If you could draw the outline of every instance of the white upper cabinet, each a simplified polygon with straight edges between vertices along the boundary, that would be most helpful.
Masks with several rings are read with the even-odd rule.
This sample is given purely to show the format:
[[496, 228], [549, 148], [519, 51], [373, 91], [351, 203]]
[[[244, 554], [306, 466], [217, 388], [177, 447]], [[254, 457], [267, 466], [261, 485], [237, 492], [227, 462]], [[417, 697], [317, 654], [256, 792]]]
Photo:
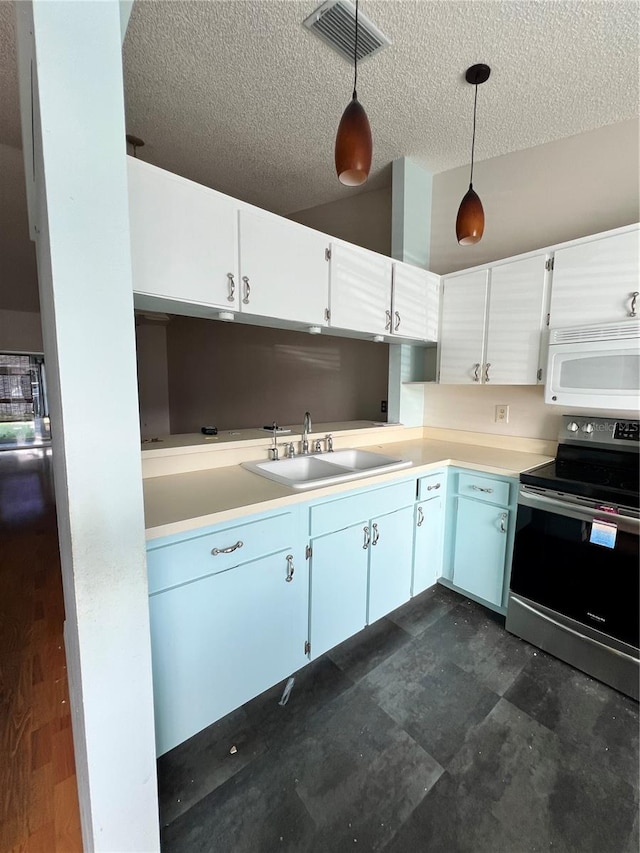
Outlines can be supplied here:
[[366, 250], [337, 243], [332, 243], [330, 265], [330, 323], [332, 327], [380, 335], [390, 334], [391, 326], [391, 301], [390, 296], [392, 263], [391, 259]]
[[238, 310], [237, 205], [233, 199], [129, 156], [128, 167], [133, 292], [184, 302]]
[[508, 263], [447, 278], [443, 289], [440, 340], [440, 382], [444, 384], [501, 384], [526, 385], [537, 384], [546, 295], [546, 254], [541, 254]]
[[[555, 328], [621, 321], [631, 316], [633, 295], [640, 290], [639, 279], [639, 264], [640, 250], [638, 228], [629, 231], [602, 236], [570, 246], [555, 251], [550, 311], [550, 327]], [[640, 317], [640, 300], [637, 300], [636, 314]]]
[[323, 326], [327, 325], [326, 312], [328, 308], [329, 266], [326, 255], [329, 244], [328, 238], [319, 232], [269, 213], [241, 207], [239, 216], [240, 262], [240, 311], [249, 314]]
[[398, 336], [411, 339], [437, 341], [438, 335], [439, 296], [440, 277], [420, 268], [399, 262], [393, 262], [392, 311], [392, 332]]
[[490, 276], [485, 362], [482, 381], [497, 384], [530, 385], [537, 383], [540, 358], [541, 334], [545, 321], [545, 273], [546, 255], [542, 254], [509, 263], [502, 264], [491, 269]]
[[484, 361], [484, 350], [488, 281], [488, 269], [468, 273], [445, 279], [442, 294], [442, 311], [440, 329], [440, 383], [445, 384], [457, 384], [480, 383], [482, 379], [482, 369]]

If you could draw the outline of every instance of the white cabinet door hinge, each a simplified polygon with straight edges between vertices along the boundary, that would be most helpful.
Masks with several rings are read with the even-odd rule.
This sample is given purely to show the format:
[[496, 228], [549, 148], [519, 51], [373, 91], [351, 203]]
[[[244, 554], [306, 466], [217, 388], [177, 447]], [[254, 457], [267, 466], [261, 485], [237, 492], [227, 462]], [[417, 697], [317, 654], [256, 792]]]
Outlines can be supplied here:
[[328, 309], [327, 307], [325, 310], [325, 319], [326, 321], [330, 321], [330, 316], [331, 316], [329, 307]]
[[325, 259], [326, 261], [330, 261], [331, 259], [331, 250], [330, 248], [326, 248], [325, 251]]
[[554, 258], [551, 258], [546, 261], [545, 266], [546, 271], [552, 271], [554, 268]]
[[537, 380], [540, 381], [542, 380], [542, 372], [543, 374], [542, 368], [539, 368], [537, 372]]
[[309, 641], [305, 641], [304, 648], [304, 653], [306, 654], [310, 654], [311, 650], [311, 645]]
[[305, 549], [305, 559], [309, 560], [312, 555], [312, 547], [308, 544]]

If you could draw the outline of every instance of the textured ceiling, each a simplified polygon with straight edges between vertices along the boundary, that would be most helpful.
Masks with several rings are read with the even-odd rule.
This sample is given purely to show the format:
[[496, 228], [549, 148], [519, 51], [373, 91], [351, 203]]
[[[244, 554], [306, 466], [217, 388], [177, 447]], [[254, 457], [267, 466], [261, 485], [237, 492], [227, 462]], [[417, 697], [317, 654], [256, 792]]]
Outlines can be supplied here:
[[[370, 118], [374, 141], [374, 161], [370, 180], [362, 189], [372, 189], [389, 183], [389, 162], [405, 154], [437, 173], [469, 161], [473, 90], [462, 78], [467, 65], [481, 61], [492, 65], [491, 79], [479, 89], [476, 158], [481, 160], [635, 117], [639, 112], [638, 64], [640, 5], [636, 2], [561, 0], [486, 0], [362, 0], [361, 8], [393, 41], [392, 46], [362, 65], [357, 90]], [[170, 170], [277, 212], [287, 213], [338, 199], [355, 191], [339, 186], [333, 170], [333, 141], [340, 116], [351, 95], [351, 66], [303, 27], [301, 21], [319, 5], [321, 0], [180, 0], [136, 0], [123, 49], [128, 130], [147, 141], [139, 156]], [[0, 143], [20, 146], [13, 3], [0, 2]]]
[[[361, 9], [393, 40], [393, 45], [361, 66], [357, 92], [370, 117], [374, 141], [374, 162], [367, 190], [388, 183], [390, 161], [405, 154], [437, 173], [469, 161], [473, 89], [462, 80], [465, 69], [476, 61], [492, 66], [491, 79], [479, 89], [476, 157], [481, 160], [628, 119], [638, 114], [638, 25], [640, 8], [637, 2], [496, 1], [362, 0]], [[302, 20], [319, 5], [320, 0], [242, 0], [202, 2], [146, 0], [135, 3], [123, 49], [128, 130], [147, 141], [140, 157], [263, 207], [286, 213], [338, 199], [354, 191], [340, 187], [333, 170], [333, 143], [340, 116], [352, 93], [351, 66], [302, 26]]]

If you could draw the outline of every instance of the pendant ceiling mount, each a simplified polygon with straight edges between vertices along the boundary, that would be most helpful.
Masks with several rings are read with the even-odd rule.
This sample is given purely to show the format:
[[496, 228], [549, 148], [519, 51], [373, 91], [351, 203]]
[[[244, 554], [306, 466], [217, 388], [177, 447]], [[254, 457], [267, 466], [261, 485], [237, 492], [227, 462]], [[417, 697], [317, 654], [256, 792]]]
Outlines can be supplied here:
[[473, 188], [473, 174], [475, 143], [477, 102], [478, 86], [487, 81], [492, 70], [485, 64], [475, 64], [467, 69], [465, 76], [466, 82], [475, 87], [471, 157], [470, 181], [468, 190], [463, 198], [458, 211], [456, 222], [456, 235], [459, 244], [463, 246], [472, 245], [480, 241], [483, 235], [485, 222], [483, 206], [479, 197]]

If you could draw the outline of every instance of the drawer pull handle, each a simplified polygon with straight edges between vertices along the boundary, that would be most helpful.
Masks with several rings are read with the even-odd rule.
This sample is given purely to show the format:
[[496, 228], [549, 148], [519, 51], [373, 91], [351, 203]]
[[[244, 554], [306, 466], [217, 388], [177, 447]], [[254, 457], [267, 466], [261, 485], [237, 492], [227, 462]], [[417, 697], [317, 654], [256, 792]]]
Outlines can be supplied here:
[[373, 534], [372, 546], [374, 546], [378, 543], [380, 536], [377, 524], [373, 522], [372, 528], [373, 526]]
[[427, 486], [427, 491], [436, 490], [440, 488], [441, 486], [441, 484], [439, 483], [435, 483], [437, 484]]
[[231, 272], [227, 274], [228, 281], [229, 293], [227, 299], [230, 303], [235, 301], [235, 285], [234, 276]]
[[211, 552], [212, 555], [215, 556], [222, 554], [228, 554], [233, 552], [238, 549], [243, 547], [243, 542], [240, 540], [232, 546], [222, 549], [214, 548]]
[[243, 304], [249, 304], [251, 291], [249, 279], [247, 276], [242, 276], [242, 280], [244, 284], [244, 288], [245, 294], [242, 300]]
[[484, 487], [476, 486], [478, 485], [473, 485], [470, 487], [474, 490], [485, 493], [492, 494], [494, 490], [493, 488]]
[[421, 506], [417, 507], [418, 516], [417, 527], [423, 526], [422, 525], [424, 521], [424, 514], [423, 510]]
[[386, 322], [385, 327], [385, 331], [390, 331], [391, 329], [392, 321], [391, 312], [387, 309], [386, 311], [385, 309]]
[[631, 293], [631, 301], [630, 310], [628, 313], [628, 317], [634, 317], [637, 315], [636, 308], [636, 304], [637, 300], [640, 295], [640, 292], [636, 291]]
[[293, 579], [295, 569], [293, 563], [293, 555], [287, 555], [286, 557], [287, 565], [287, 569], [286, 582], [291, 582]]
[[399, 313], [400, 312], [396, 311], [394, 312], [396, 319], [396, 323], [394, 329], [394, 331], [399, 331], [400, 326], [401, 322], [401, 318]]
[[479, 382], [480, 380], [479, 375], [480, 363], [476, 363], [474, 366], [474, 374], [473, 381], [475, 382]]
[[366, 550], [369, 546], [371, 540], [370, 539], [370, 534], [369, 527], [365, 525], [363, 529], [364, 533], [364, 540], [363, 549]]
[[490, 380], [489, 375], [489, 368], [491, 367], [491, 363], [486, 363], [485, 368], [485, 380], [484, 380], [487, 384]]
[[506, 512], [501, 514], [500, 521], [500, 530], [502, 533], [506, 533], [507, 531], [505, 524], [505, 523], [507, 519], [507, 514]]

